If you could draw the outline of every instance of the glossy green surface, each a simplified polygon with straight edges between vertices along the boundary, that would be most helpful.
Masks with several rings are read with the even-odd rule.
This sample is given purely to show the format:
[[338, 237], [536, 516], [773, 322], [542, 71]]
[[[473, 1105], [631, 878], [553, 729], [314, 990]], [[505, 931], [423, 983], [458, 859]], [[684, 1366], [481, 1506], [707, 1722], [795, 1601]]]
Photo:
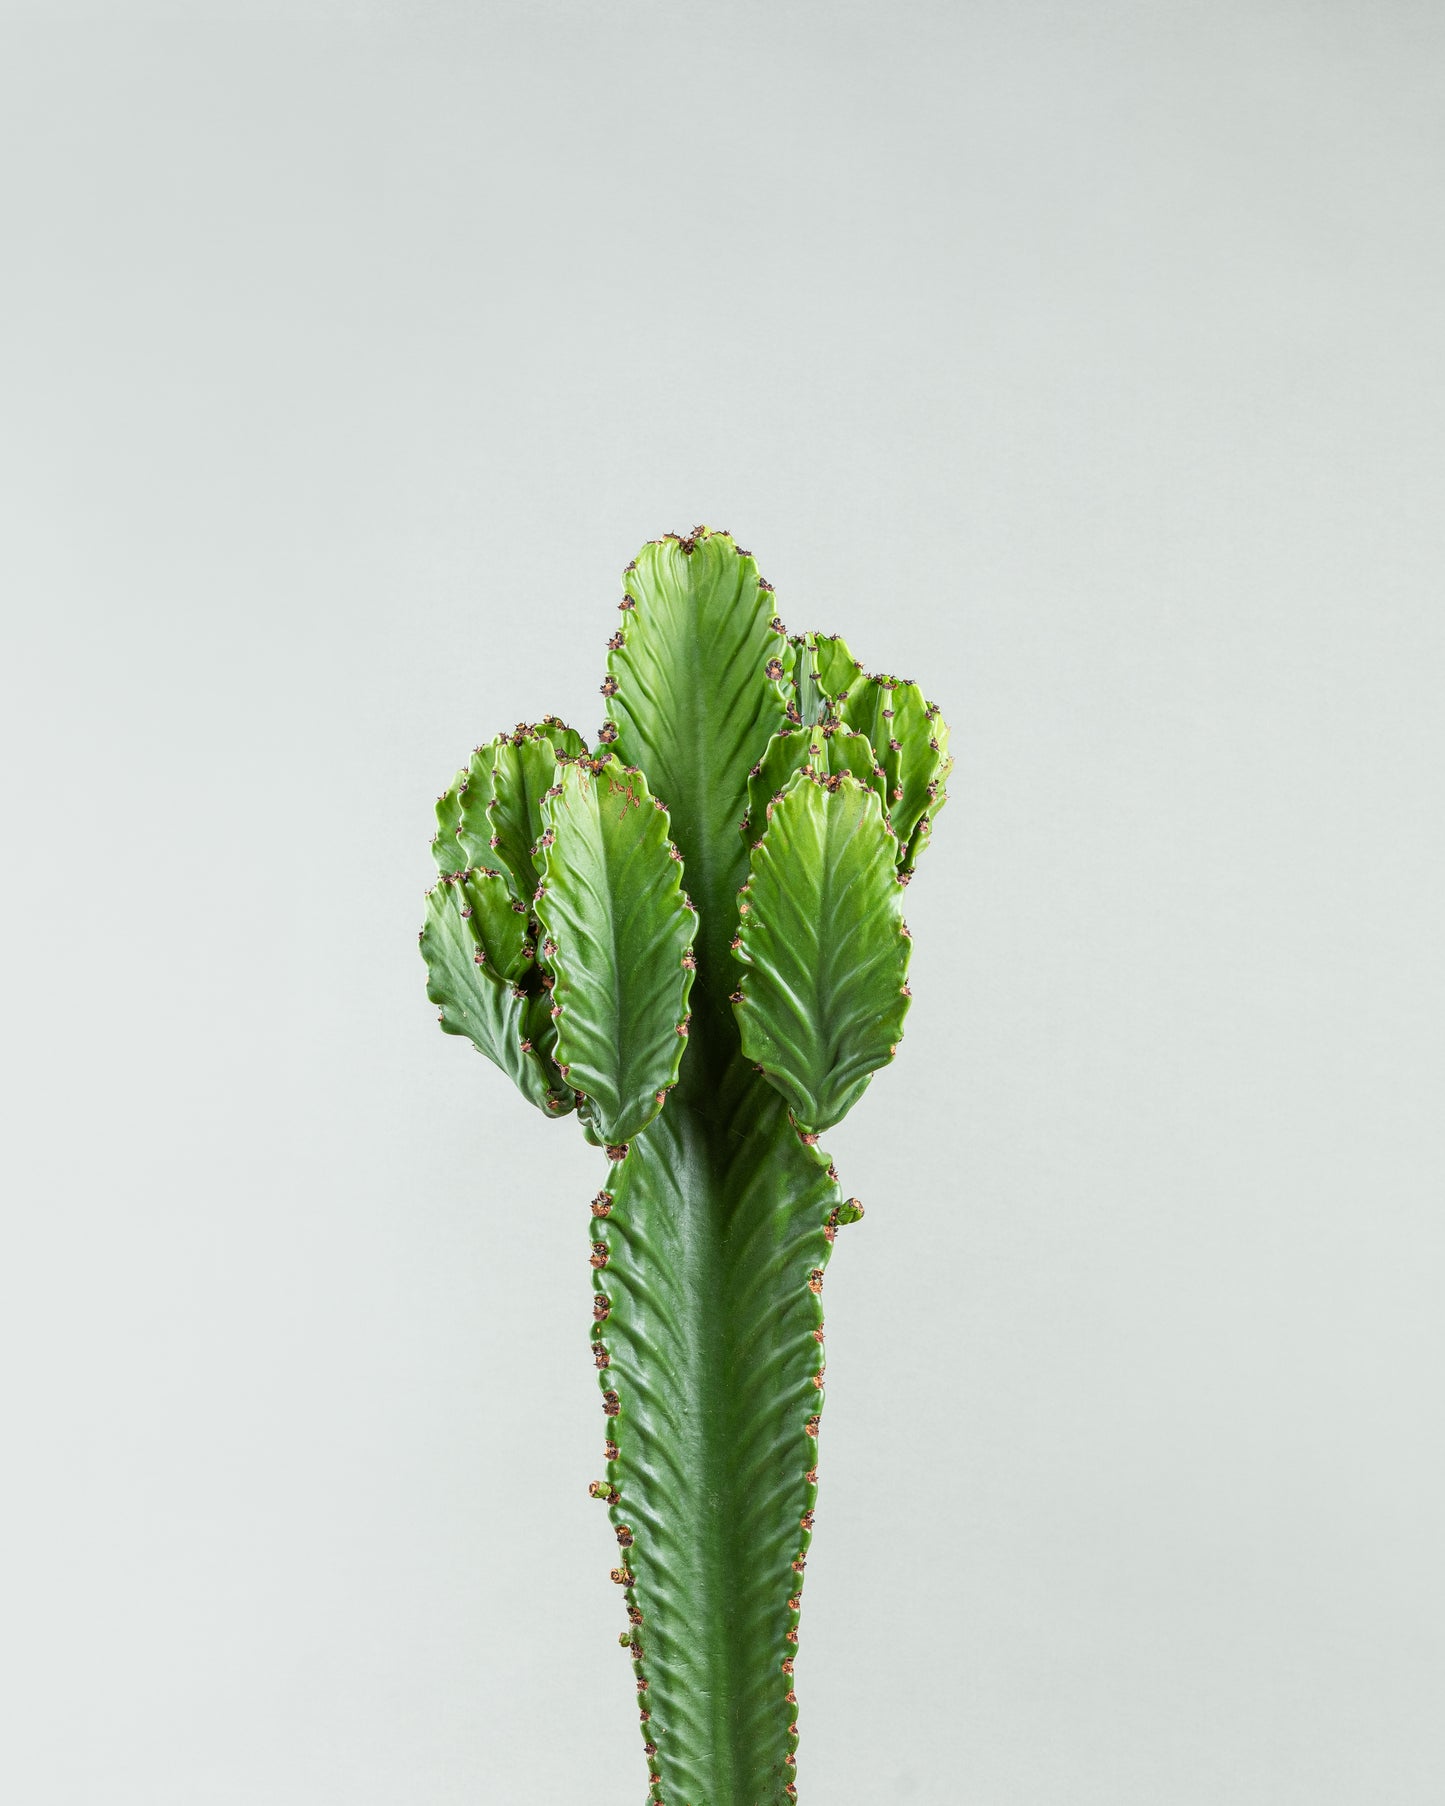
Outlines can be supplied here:
[[445, 1032], [466, 1037], [513, 1081], [529, 1101], [549, 1114], [564, 1114], [573, 1107], [573, 1098], [538, 1044], [544, 1035], [545, 1007], [521, 987], [504, 982], [485, 969], [485, 954], [462, 911], [466, 906], [458, 882], [442, 882], [429, 895], [420, 946], [428, 968], [427, 995], [439, 1006], [439, 1019]]
[[895, 843], [876, 792], [847, 774], [826, 781], [802, 770], [771, 811], [767, 829], [752, 854], [750, 879], [741, 896], [738, 959], [745, 975], [735, 1001], [743, 1051], [780, 1091], [800, 1129], [814, 1134], [834, 1126], [856, 1102], [875, 1070], [889, 1062], [900, 1039], [909, 996], [905, 980], [909, 954], [895, 869]]
[[437, 862], [446, 877], [430, 894], [421, 944], [444, 1029], [468, 1037], [550, 1115], [577, 1107], [585, 1131], [613, 1160], [592, 1211], [593, 1348], [605, 1424], [604, 1466], [591, 1485], [612, 1518], [651, 1800], [669, 1806], [782, 1806], [795, 1797], [796, 1707], [792, 1668], [816, 1492], [823, 1370], [821, 1287], [835, 1229], [863, 1212], [842, 1194], [817, 1132], [840, 1118], [897, 1045], [908, 1000], [901, 895], [941, 800], [948, 767], [943, 723], [912, 685], [865, 674], [840, 640], [786, 633], [753, 560], [725, 534], [701, 530], [648, 543], [628, 570], [604, 686], [608, 717], [595, 758], [555, 719], [488, 742], [438, 804]]
[[641, 774], [611, 757], [561, 764], [545, 813], [545, 857], [535, 903], [553, 973], [559, 1070], [569, 1083], [586, 1094], [597, 1133], [606, 1144], [627, 1144], [653, 1119], [677, 1077], [688, 1033], [687, 1000], [693, 978], [691, 941], [695, 918], [682, 893], [679, 862], [669, 839], [667, 812], [655, 802]]

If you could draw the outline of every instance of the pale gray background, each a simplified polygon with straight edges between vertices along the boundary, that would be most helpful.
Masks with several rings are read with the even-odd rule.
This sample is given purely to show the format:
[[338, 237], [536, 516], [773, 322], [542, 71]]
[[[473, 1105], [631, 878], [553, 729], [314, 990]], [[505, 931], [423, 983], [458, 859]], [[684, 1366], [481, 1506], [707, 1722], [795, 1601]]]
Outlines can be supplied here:
[[955, 797], [910, 900], [916, 998], [905, 1049], [829, 1145], [869, 1212], [832, 1267], [824, 1487], [800, 1661], [804, 1801], [843, 1806], [1436, 1806], [1445, 1796], [1442, 1336], [1442, 340], [1445, 21], [1438, 4], [1175, 4], [233, 8], [12, 11], [3, 60], [3, 545], [7, 1252], [3, 1255], [5, 1798], [19, 1806], [438, 1806], [640, 1800], [644, 1781], [603, 1514], [586, 1498], [603, 1432], [587, 1353], [586, 1209], [599, 1158], [433, 1024], [415, 948], [432, 796], [479, 737], [551, 708], [592, 729], [619, 570], [643, 537], [707, 518], [757, 549], [789, 623], [844, 631], [868, 661], [921, 675], [956, 724]]

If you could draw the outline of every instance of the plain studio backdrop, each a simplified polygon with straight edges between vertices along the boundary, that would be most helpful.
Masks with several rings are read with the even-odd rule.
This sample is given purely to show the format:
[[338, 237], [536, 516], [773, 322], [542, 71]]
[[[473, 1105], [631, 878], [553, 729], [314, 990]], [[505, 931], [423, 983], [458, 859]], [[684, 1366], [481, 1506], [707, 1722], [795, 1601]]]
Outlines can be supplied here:
[[952, 720], [959, 767], [910, 903], [915, 1001], [902, 1052], [828, 1145], [868, 1217], [841, 1238], [829, 1280], [830, 1386], [800, 1660], [802, 1798], [835, 1806], [1436, 1806], [1445, 1796], [1442, 830], [1445, 20], [1437, 4], [511, 5], [176, 5], [35, 9], [4, 24], [0, 387], [5, 860], [4, 1645], [0, 1794], [15, 1806], [422, 1806], [640, 1800], [645, 1783], [605, 1515], [587, 1496], [603, 1431], [588, 1354], [587, 1206], [601, 1158], [435, 1025], [416, 948], [434, 796], [479, 739], [553, 709], [592, 733], [622, 567], [645, 537], [708, 520], [755, 548], [788, 625], [841, 631], [869, 664], [916, 675]]

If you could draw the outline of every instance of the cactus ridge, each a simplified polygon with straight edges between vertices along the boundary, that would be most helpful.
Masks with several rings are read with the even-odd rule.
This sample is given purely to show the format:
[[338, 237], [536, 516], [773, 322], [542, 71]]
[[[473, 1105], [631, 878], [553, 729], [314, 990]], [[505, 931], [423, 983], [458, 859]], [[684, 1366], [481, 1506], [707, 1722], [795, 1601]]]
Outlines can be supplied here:
[[823, 1279], [838, 1228], [863, 1215], [817, 1142], [896, 1052], [907, 1008], [909, 937], [900, 902], [942, 803], [951, 763], [942, 716], [907, 680], [866, 672], [837, 635], [789, 634], [752, 556], [723, 531], [700, 527], [650, 540], [627, 567], [601, 689], [607, 711], [593, 750], [555, 716], [480, 745], [437, 803], [436, 866], [420, 942], [443, 1029], [468, 1038], [547, 1115], [575, 1114], [611, 1164], [589, 1214], [593, 1302], [588, 1334], [605, 1423], [604, 1474], [588, 1488], [608, 1509], [652, 1806], [779, 1806], [796, 1799], [797, 1706], [794, 1677], [804, 1574], [813, 1534], [824, 1389]]

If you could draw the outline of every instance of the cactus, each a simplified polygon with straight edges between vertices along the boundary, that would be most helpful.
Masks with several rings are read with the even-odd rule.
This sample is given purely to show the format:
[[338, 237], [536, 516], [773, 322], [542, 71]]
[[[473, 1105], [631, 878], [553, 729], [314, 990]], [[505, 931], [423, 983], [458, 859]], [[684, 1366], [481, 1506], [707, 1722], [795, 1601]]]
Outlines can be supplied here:
[[420, 939], [443, 1030], [470, 1039], [548, 1116], [575, 1115], [612, 1164], [591, 1206], [592, 1347], [605, 1417], [604, 1475], [589, 1487], [610, 1511], [645, 1755], [651, 1806], [778, 1806], [797, 1797], [794, 1667], [803, 1579], [814, 1519], [824, 1375], [822, 1283], [836, 1229], [862, 1216], [818, 1143], [895, 1053], [909, 999], [902, 896], [942, 802], [950, 761], [940, 712], [908, 681], [866, 674], [838, 637], [787, 633], [753, 559], [724, 532], [701, 528], [649, 542], [625, 571], [620, 625], [608, 643], [606, 719], [594, 750], [554, 716], [480, 746], [437, 804], [436, 883]]

